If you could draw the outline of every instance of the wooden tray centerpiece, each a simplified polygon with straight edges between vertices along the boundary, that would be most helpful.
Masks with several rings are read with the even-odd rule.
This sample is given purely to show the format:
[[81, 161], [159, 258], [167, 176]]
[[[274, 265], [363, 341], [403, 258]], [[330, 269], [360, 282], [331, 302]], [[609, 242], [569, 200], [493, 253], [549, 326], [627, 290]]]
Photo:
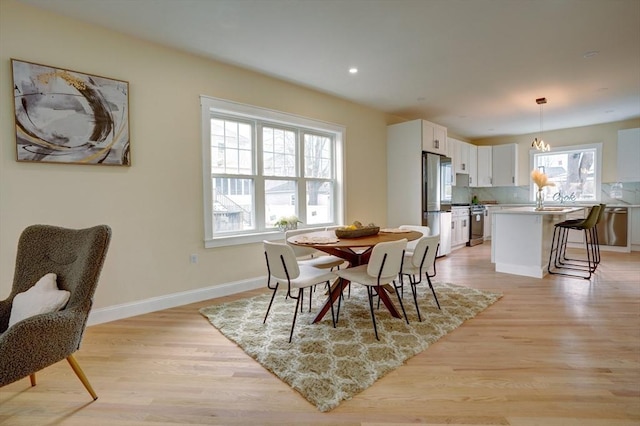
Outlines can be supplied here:
[[346, 238], [344, 239], [362, 237], [375, 235], [379, 233], [380, 227], [374, 224], [370, 224], [364, 227], [360, 222], [356, 221], [351, 225], [335, 229], [335, 233], [338, 238]]

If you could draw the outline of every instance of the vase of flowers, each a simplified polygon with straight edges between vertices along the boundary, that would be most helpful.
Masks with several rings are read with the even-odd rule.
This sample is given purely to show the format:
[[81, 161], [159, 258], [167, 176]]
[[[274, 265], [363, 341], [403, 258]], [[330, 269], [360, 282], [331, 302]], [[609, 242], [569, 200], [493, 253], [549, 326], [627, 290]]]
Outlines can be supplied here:
[[275, 226], [277, 226], [279, 230], [283, 232], [285, 231], [297, 229], [298, 223], [302, 223], [297, 216], [288, 216], [286, 217], [281, 217], [276, 223], [275, 221]]
[[555, 183], [549, 182], [547, 176], [543, 173], [537, 169], [533, 169], [531, 173], [531, 177], [533, 181], [537, 187], [537, 191], [535, 201], [535, 210], [540, 211], [544, 209], [544, 195], [543, 188], [546, 186], [555, 186]]
[[542, 188], [539, 187], [536, 193], [535, 204], [535, 210], [540, 211], [544, 209], [544, 194]]

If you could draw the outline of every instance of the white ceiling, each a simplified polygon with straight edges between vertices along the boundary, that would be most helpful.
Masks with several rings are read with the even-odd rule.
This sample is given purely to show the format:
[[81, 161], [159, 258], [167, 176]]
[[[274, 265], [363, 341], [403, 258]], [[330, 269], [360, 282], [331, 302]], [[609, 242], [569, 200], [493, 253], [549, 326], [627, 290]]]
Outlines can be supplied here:
[[[548, 101], [543, 110], [543, 129], [549, 130], [610, 122], [640, 117], [640, 0], [18, 0], [23, 2], [124, 33], [257, 71], [407, 118], [424, 118], [448, 127], [451, 132], [470, 139], [540, 132], [540, 108], [534, 99], [545, 96]], [[347, 68], [357, 66], [360, 73], [350, 76]], [[585, 57], [585, 53], [594, 51], [599, 54]]]

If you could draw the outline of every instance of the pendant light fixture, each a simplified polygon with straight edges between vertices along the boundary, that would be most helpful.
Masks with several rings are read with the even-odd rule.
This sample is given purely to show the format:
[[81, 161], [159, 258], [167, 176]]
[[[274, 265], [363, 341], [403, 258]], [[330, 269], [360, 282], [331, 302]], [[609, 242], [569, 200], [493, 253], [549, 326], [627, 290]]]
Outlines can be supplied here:
[[540, 139], [535, 138], [531, 146], [539, 151], [545, 152], [550, 150], [550, 145], [544, 142], [542, 138], [543, 132], [543, 105], [547, 103], [546, 98], [540, 98], [536, 99], [536, 104], [540, 105]]

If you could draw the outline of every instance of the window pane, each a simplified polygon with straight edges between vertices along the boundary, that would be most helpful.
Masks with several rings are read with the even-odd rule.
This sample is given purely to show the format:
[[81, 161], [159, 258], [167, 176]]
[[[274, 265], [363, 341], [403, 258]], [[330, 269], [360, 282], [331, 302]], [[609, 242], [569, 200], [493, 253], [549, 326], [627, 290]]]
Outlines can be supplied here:
[[304, 134], [304, 150], [305, 172], [305, 177], [322, 178], [332, 178], [332, 139], [328, 137], [311, 134]]
[[254, 216], [253, 179], [222, 178], [218, 177], [212, 180], [213, 188], [213, 226], [214, 232], [228, 232], [255, 229]]
[[265, 176], [277, 176], [292, 177], [296, 176], [296, 134], [294, 131], [286, 130], [270, 127], [264, 127], [262, 132], [263, 144], [263, 164]]
[[265, 225], [273, 227], [275, 222], [281, 218], [296, 215], [297, 210], [296, 206], [297, 188], [296, 182], [292, 180], [265, 180]]
[[596, 162], [597, 149], [585, 149], [581, 150], [562, 151], [545, 154], [535, 154], [534, 159], [534, 166], [547, 175], [549, 181], [555, 183], [555, 186], [544, 187], [545, 200], [552, 201], [595, 201], [598, 188], [596, 188], [597, 177]]
[[252, 149], [253, 144], [252, 135], [252, 128], [251, 124], [230, 120], [211, 118], [211, 157], [212, 173], [242, 174], [244, 175], [253, 174]]
[[344, 127], [278, 112], [201, 96], [201, 113], [211, 133], [202, 135], [203, 149], [210, 161], [204, 161], [205, 238], [205, 248], [259, 242], [263, 238], [270, 239], [279, 238], [273, 233], [277, 220], [296, 216], [305, 223], [320, 226], [335, 224], [342, 212], [342, 180], [343, 164], [336, 164], [337, 159], [342, 161]]
[[307, 210], [306, 223], [310, 225], [333, 222], [333, 183], [326, 181], [307, 181], [307, 199], [306, 212]]

